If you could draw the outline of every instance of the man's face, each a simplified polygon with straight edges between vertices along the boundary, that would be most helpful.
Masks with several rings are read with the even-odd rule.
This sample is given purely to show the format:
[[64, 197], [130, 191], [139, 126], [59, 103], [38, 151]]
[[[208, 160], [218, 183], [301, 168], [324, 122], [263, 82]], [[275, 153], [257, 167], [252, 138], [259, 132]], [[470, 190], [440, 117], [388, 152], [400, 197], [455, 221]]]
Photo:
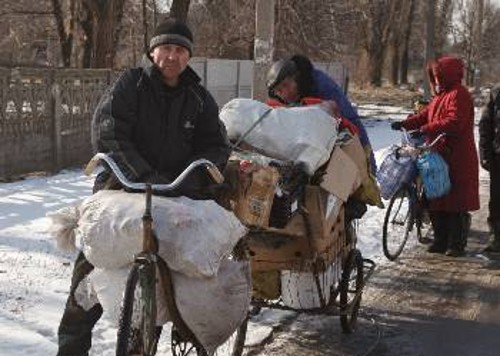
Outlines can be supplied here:
[[287, 77], [278, 84], [273, 90], [275, 94], [287, 103], [291, 103], [295, 102], [299, 100], [298, 88], [297, 83], [295, 79], [291, 77]]
[[163, 44], [155, 47], [151, 53], [152, 60], [159, 68], [167, 84], [171, 86], [176, 86], [180, 75], [186, 68], [190, 57], [189, 51], [185, 47], [173, 44]]

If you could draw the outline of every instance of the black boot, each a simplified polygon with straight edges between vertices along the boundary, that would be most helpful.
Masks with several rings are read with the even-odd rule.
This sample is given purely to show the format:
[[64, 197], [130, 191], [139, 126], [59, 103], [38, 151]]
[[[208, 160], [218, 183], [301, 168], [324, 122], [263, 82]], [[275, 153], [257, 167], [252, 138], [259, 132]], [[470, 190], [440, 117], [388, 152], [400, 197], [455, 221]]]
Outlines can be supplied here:
[[446, 256], [457, 257], [464, 256], [468, 232], [470, 224], [466, 215], [469, 213], [463, 212], [456, 213], [450, 213], [448, 220], [449, 242], [448, 250], [446, 252]]
[[79, 283], [95, 268], [86, 259], [82, 252], [80, 253], [75, 262], [69, 296], [65, 308], [58, 330], [58, 342], [59, 348], [57, 356], [88, 356], [91, 345], [92, 329], [101, 316], [103, 312], [101, 305], [97, 304], [87, 311], [76, 303], [74, 295]]
[[439, 253], [444, 254], [446, 251], [448, 243], [447, 218], [446, 212], [430, 211], [429, 214], [434, 233], [434, 240], [427, 250], [428, 252], [433, 253]]
[[489, 245], [485, 248], [484, 252], [495, 253], [500, 253], [500, 221], [493, 221], [495, 222], [491, 222], [491, 228], [492, 232], [491, 234], [492, 240]]

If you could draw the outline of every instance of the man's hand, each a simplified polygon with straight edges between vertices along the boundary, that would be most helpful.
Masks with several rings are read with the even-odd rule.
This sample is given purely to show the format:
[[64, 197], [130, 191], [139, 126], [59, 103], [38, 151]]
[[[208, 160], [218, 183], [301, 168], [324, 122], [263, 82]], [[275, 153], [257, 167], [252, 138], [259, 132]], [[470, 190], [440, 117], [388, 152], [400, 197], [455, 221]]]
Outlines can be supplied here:
[[393, 130], [400, 131], [402, 128], [402, 123], [401, 121], [398, 121], [391, 123], [391, 129]]

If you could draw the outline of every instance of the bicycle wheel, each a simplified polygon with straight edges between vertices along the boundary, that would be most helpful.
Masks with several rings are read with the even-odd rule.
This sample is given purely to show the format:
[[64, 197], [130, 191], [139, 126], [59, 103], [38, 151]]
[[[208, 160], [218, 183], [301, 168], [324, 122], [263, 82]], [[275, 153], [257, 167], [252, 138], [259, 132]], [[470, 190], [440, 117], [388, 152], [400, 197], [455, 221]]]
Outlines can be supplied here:
[[384, 255], [391, 261], [395, 260], [401, 253], [407, 241], [413, 222], [413, 216], [411, 199], [411, 194], [409, 188], [405, 186], [399, 189], [395, 195], [391, 199], [388, 206], [384, 220], [383, 229], [383, 238], [382, 242]]
[[155, 355], [159, 335], [156, 331], [156, 268], [154, 264], [150, 263], [141, 264], [134, 263], [127, 280], [120, 317], [117, 337], [116, 356], [143, 355]]
[[354, 330], [361, 301], [361, 294], [363, 286], [364, 275], [362, 255], [360, 251], [356, 249], [350, 251], [343, 268], [339, 287], [340, 307], [340, 321], [343, 332], [347, 334], [352, 332]]
[[[246, 337], [248, 322], [248, 317], [243, 322], [228, 340], [217, 348], [213, 355], [236, 356], [242, 356], [244, 345]], [[171, 347], [173, 356], [207, 356], [206, 350], [201, 350], [188, 341], [183, 338], [175, 326], [172, 326], [171, 341]]]

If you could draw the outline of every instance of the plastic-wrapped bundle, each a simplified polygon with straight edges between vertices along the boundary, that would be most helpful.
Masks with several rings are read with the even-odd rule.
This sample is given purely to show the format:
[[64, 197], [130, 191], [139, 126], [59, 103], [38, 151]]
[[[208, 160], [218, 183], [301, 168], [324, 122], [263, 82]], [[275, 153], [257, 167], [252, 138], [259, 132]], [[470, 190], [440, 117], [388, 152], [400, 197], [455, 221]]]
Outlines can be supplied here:
[[291, 160], [296, 163], [302, 163], [307, 173], [311, 175], [322, 165], [327, 162], [336, 141], [338, 132], [338, 122], [323, 109], [319, 106], [287, 107], [272, 108], [263, 103], [250, 99], [237, 98], [229, 102], [222, 108], [220, 116], [226, 127], [230, 139], [236, 141], [242, 138], [244, 142], [252, 146], [266, 155], [281, 160]]

